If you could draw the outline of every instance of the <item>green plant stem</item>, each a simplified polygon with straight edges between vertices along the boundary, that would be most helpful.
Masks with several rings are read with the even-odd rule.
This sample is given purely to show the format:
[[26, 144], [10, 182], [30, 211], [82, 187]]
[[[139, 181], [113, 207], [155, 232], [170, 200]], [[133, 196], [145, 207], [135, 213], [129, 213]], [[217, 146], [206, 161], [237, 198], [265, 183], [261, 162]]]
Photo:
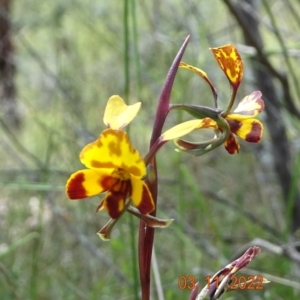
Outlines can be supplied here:
[[124, 86], [124, 90], [125, 98], [129, 100], [129, 89], [130, 85], [129, 83], [130, 79], [129, 66], [130, 62], [129, 51], [129, 6], [129, 0], [125, 0], [124, 3], [124, 13], [123, 17], [124, 27], [123, 25], [124, 31], [124, 77], [125, 81]]
[[281, 47], [284, 59], [287, 67], [289, 71], [289, 73], [294, 84], [295, 90], [297, 94], [298, 97], [300, 97], [300, 90], [298, 82], [298, 79], [294, 71], [294, 69], [290, 61], [287, 47], [286, 47], [284, 39], [283, 39], [276, 22], [276, 18], [274, 14], [272, 12], [268, 1], [264, 0], [262, 2], [270, 19], [272, 25], [274, 30], [274, 32]]
[[[125, 0], [124, 3], [124, 27], [123, 25], [124, 31], [124, 78], [125, 76], [124, 93], [125, 97], [129, 103], [130, 93], [130, 68], [129, 70], [130, 62], [130, 57], [129, 53], [130, 47], [130, 28], [129, 21], [130, 15], [134, 21], [134, 3], [130, 0]], [[129, 221], [130, 219], [130, 243], [132, 268], [132, 272], [134, 291], [134, 299], [137, 300], [139, 299], [139, 293], [138, 274], [137, 263], [136, 256], [137, 258], [137, 253], [135, 245], [135, 231], [133, 218], [130, 214]], [[135, 61], [138, 61], [140, 59], [137, 57], [135, 57]], [[128, 128], [128, 134], [129, 132], [129, 126]], [[134, 41], [136, 42], [135, 36]], [[134, 22], [133, 25], [134, 27]]]
[[132, 259], [131, 257], [132, 267], [133, 279], [134, 295], [136, 300], [140, 299], [139, 298], [138, 292], [139, 290], [138, 273], [137, 256], [137, 252], [135, 243], [136, 239], [136, 233], [135, 228], [134, 219], [133, 215], [130, 214], [129, 216], [130, 224], [130, 243], [131, 253]]
[[289, 192], [288, 197], [286, 213], [286, 224], [287, 224], [285, 232], [286, 238], [290, 235], [291, 227], [293, 216], [293, 209], [295, 205], [294, 201], [296, 198], [295, 196], [297, 192], [297, 185], [298, 179], [300, 176], [300, 155], [298, 155], [295, 161], [294, 168], [292, 175], [292, 180], [291, 180]]
[[225, 111], [220, 115], [224, 118], [229, 114], [229, 113], [234, 103], [236, 96], [237, 92], [237, 88], [233, 87], [230, 101], [228, 106]]
[[136, 9], [135, 0], [131, 0], [131, 8], [132, 28], [132, 33], [133, 47], [134, 57], [135, 73], [137, 84], [137, 91], [138, 95], [140, 95], [141, 87], [142, 86], [141, 81], [141, 73], [140, 60], [138, 48], [138, 35], [137, 31], [138, 25], [137, 27]]

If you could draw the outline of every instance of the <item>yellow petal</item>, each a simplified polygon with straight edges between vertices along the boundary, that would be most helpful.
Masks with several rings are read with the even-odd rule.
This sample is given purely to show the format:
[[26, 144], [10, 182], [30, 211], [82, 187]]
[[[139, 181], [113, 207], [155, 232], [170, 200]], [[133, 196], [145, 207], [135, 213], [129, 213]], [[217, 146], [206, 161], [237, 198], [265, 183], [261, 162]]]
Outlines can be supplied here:
[[217, 93], [216, 90], [211, 81], [207, 75], [204, 71], [191, 65], [189, 65], [183, 62], [180, 62], [179, 67], [191, 70], [192, 71], [202, 77], [209, 85], [210, 86], [213, 93], [215, 97], [217, 97]]
[[232, 119], [241, 120], [257, 116], [264, 108], [264, 102], [261, 98], [262, 95], [260, 91], [254, 91], [254, 92], [247, 96], [242, 100], [234, 111], [234, 112], [227, 115], [228, 118]]
[[191, 65], [189, 65], [183, 62], [180, 62], [179, 67], [191, 70], [192, 71], [202, 77], [206, 79], [208, 78], [207, 73], [202, 70]]
[[151, 212], [155, 209], [155, 205], [152, 196], [148, 187], [145, 182], [138, 178], [134, 176], [131, 176], [132, 191], [131, 195], [131, 199], [134, 204], [143, 215], [147, 214]]
[[241, 121], [235, 120], [226, 120], [229, 124], [231, 132], [237, 135], [241, 138], [249, 142], [251, 142], [256, 143], [260, 141], [263, 131], [263, 126], [261, 122], [255, 119], [246, 119]]
[[234, 45], [228, 44], [223, 46], [215, 48], [211, 48], [212, 51], [219, 65], [227, 77], [232, 86], [236, 89], [237, 89], [242, 79], [243, 75], [243, 62], [237, 50]]
[[103, 192], [107, 190], [115, 183], [116, 179], [111, 177], [113, 169], [90, 170], [84, 169], [86, 170], [81, 170], [71, 175], [67, 182], [66, 187], [66, 193], [70, 199], [80, 199], [96, 195]]
[[116, 169], [122, 169], [129, 173], [134, 175], [138, 177], [143, 177], [146, 173], [146, 167], [144, 162], [138, 151], [131, 145], [128, 135], [123, 130], [117, 130], [107, 129], [102, 132], [99, 138], [95, 141], [87, 145], [82, 151], [80, 155], [80, 159], [83, 164], [87, 167], [91, 169], [111, 168]]
[[218, 126], [216, 122], [210, 118], [205, 118], [201, 120], [201, 122], [197, 127], [197, 129], [203, 128], [207, 128], [218, 129]]
[[191, 120], [179, 124], [171, 128], [162, 134], [161, 138], [163, 141], [167, 141], [179, 138], [189, 133], [200, 126], [202, 124], [202, 120]]
[[122, 98], [117, 95], [115, 95], [110, 97], [107, 103], [105, 111], [103, 120], [105, 125], [113, 129], [120, 129], [124, 127], [132, 121], [137, 114], [140, 108], [141, 104], [141, 102], [136, 103], [132, 105], [127, 106]]

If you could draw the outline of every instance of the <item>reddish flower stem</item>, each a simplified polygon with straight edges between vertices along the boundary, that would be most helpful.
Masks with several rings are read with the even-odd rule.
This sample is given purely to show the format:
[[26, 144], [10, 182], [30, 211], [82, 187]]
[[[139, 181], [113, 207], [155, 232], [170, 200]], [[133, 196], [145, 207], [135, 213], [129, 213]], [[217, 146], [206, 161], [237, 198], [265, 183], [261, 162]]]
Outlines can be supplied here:
[[[170, 101], [171, 91], [178, 68], [180, 62], [189, 40], [189, 36], [188, 36], [181, 47], [172, 64], [166, 78], [159, 100], [157, 107], [154, 123], [150, 144], [150, 149], [161, 135], [163, 126], [166, 118], [170, 110]], [[142, 295], [142, 300], [150, 300], [150, 279], [151, 261], [154, 237], [155, 229], [147, 226], [146, 222], [140, 221], [139, 230], [138, 252], [139, 256], [139, 267]], [[154, 169], [154, 179], [146, 179], [146, 181], [152, 194], [156, 207], [157, 203], [157, 191], [158, 183], [156, 159], [154, 155], [150, 161], [150, 167]], [[156, 217], [156, 209], [150, 214]]]

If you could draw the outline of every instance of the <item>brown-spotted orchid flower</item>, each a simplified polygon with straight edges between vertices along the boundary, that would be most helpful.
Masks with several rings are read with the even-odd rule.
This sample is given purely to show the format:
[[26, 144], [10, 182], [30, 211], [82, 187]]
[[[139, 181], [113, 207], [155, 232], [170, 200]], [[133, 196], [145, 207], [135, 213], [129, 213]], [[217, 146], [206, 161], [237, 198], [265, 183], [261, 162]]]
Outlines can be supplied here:
[[[263, 127], [262, 123], [254, 118], [264, 109], [264, 101], [261, 99], [262, 95], [260, 91], [255, 91], [242, 99], [235, 110], [231, 111], [235, 100], [237, 91], [243, 76], [243, 62], [236, 48], [229, 44], [221, 47], [211, 49], [219, 65], [227, 77], [232, 89], [232, 94], [228, 106], [224, 111], [220, 109], [194, 105], [174, 105], [173, 108], [185, 110], [194, 116], [202, 120], [201, 124], [196, 129], [206, 128], [214, 130], [215, 134], [214, 138], [201, 143], [193, 143], [180, 139], [176, 139], [174, 143], [178, 146], [178, 151], [186, 152], [197, 156], [201, 155], [223, 144], [230, 154], [238, 153], [240, 147], [239, 143], [235, 136], [236, 135], [242, 139], [249, 142], [256, 143], [260, 141], [263, 131]], [[182, 62], [180, 67], [190, 70], [200, 76], [210, 85], [215, 101], [217, 107], [217, 92], [210, 80], [205, 72], [197, 68]]]
[[66, 185], [67, 194], [70, 199], [81, 199], [102, 193], [107, 192], [105, 196], [99, 205], [97, 211], [101, 210], [105, 208], [110, 216], [114, 219], [118, 218], [125, 207], [125, 201], [129, 196], [134, 204], [142, 214], [147, 214], [154, 210], [154, 205], [153, 200], [148, 188], [143, 179], [146, 174], [146, 167], [143, 159], [138, 152], [131, 144], [127, 133], [121, 130], [115, 130], [108, 128], [102, 132], [97, 140], [87, 145], [80, 153], [80, 160], [88, 169], [78, 171], [71, 175]]
[[141, 103], [127, 106], [119, 96], [112, 96], [108, 101], [104, 115], [104, 123], [109, 127], [102, 132], [97, 140], [84, 147], [80, 154], [80, 161], [88, 168], [80, 170], [71, 175], [66, 184], [66, 194], [71, 199], [81, 199], [97, 195], [101, 193], [106, 192], [97, 209], [99, 211], [105, 208], [112, 219], [118, 219], [123, 212], [129, 207], [130, 201], [126, 200], [129, 198], [141, 214], [146, 215], [155, 209], [154, 202], [151, 194], [144, 180], [147, 172], [145, 163], [138, 151], [132, 146], [129, 138], [126, 132], [120, 129], [129, 123], [136, 115], [139, 110]]
[[[150, 150], [147, 156], [143, 159], [140, 154], [132, 145], [126, 132], [122, 130], [136, 115], [140, 109], [141, 103], [137, 103], [127, 106], [121, 97], [117, 96], [112, 96], [108, 101], [103, 118], [104, 122], [109, 128], [105, 129], [100, 135], [98, 139], [84, 147], [80, 154], [80, 160], [87, 168], [76, 172], [71, 175], [66, 184], [66, 193], [69, 198], [73, 200], [77, 200], [98, 195], [107, 192], [98, 206], [97, 211], [106, 209], [111, 219], [99, 232], [100, 237], [105, 240], [109, 239], [110, 231], [123, 212], [127, 211], [141, 219], [152, 227], [165, 227], [169, 225], [172, 220], [162, 220], [149, 215], [155, 208], [154, 200], [148, 187], [145, 181], [147, 174], [147, 170], [146, 166], [151, 158], [163, 144], [170, 140], [183, 136], [196, 128], [199, 124], [200, 120], [191, 120], [175, 126], [164, 133], [160, 137]], [[137, 209], [129, 205], [133, 203]]]
[[[229, 132], [222, 141], [228, 153], [233, 154], [237, 153], [239, 151], [240, 145], [238, 141], [235, 137], [235, 135], [248, 142], [256, 143], [260, 141], [263, 130], [263, 124], [255, 118], [264, 108], [264, 103], [261, 97], [261, 91], [256, 91], [247, 96], [242, 100], [234, 111], [229, 113], [224, 119], [227, 123], [229, 127]], [[206, 128], [215, 130], [216, 134], [215, 138], [206, 143], [213, 145], [215, 143], [220, 142], [218, 133], [224, 133], [224, 121], [223, 126], [217, 123], [223, 118], [221, 116], [219, 121], [217, 115], [214, 119], [207, 117], [202, 119], [202, 123], [196, 129]], [[174, 141], [180, 151], [184, 151], [195, 150], [203, 148], [207, 144], [203, 143], [198, 144], [189, 142], [179, 139]]]

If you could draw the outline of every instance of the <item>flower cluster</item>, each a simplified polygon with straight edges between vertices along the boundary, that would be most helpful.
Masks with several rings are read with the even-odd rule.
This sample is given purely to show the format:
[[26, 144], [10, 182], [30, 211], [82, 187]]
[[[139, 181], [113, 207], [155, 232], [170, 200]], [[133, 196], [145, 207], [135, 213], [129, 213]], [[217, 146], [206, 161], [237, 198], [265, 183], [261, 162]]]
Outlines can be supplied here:
[[[66, 193], [70, 199], [81, 199], [97, 195], [106, 192], [96, 211], [106, 209], [112, 219], [117, 219], [129, 208], [131, 203], [135, 205], [142, 217], [150, 213], [155, 209], [155, 202], [145, 180], [147, 173], [146, 166], [161, 146], [169, 140], [173, 140], [177, 146], [179, 151], [186, 152], [198, 156], [210, 151], [224, 143], [226, 150], [231, 154], [238, 152], [240, 147], [235, 135], [249, 142], [258, 142], [261, 138], [263, 127], [260, 121], [254, 118], [264, 109], [264, 103], [258, 90], [243, 99], [235, 110], [231, 112], [235, 97], [243, 75], [243, 63], [239, 54], [234, 46], [226, 45], [218, 48], [212, 48], [213, 53], [219, 65], [227, 77], [232, 89], [232, 95], [228, 106], [225, 111], [219, 109], [197, 105], [169, 105], [166, 116], [171, 109], [179, 109], [187, 111], [196, 118], [173, 127], [160, 136], [143, 159], [138, 151], [133, 147], [127, 134], [123, 128], [133, 120], [141, 106], [140, 102], [130, 105], [126, 105], [121, 97], [113, 96], [109, 99], [105, 111], [103, 121], [108, 128], [103, 131], [97, 140], [84, 147], [80, 154], [80, 160], [87, 168], [76, 172], [71, 175], [66, 185]], [[210, 140], [198, 143], [191, 143], [180, 138], [194, 130], [203, 128], [214, 129], [215, 136]], [[192, 71], [202, 77], [210, 85], [217, 107], [217, 91], [204, 71], [182, 62], [178, 66]], [[153, 218], [150, 222], [153, 226]], [[169, 219], [165, 224], [169, 224]]]
[[[226, 45], [221, 47], [211, 49], [219, 65], [227, 77], [232, 89], [232, 94], [227, 109], [224, 111], [217, 108], [214, 109], [201, 106], [174, 105], [174, 108], [184, 109], [196, 117], [202, 118], [202, 122], [196, 129], [206, 128], [213, 129], [215, 133], [215, 137], [211, 140], [199, 143], [193, 143], [179, 139], [175, 142], [179, 151], [186, 152], [198, 156], [210, 151], [223, 143], [227, 151], [231, 154], [239, 152], [240, 145], [235, 135], [248, 142], [256, 143], [260, 141], [263, 131], [263, 127], [262, 123], [254, 118], [264, 109], [264, 101], [261, 99], [262, 95], [260, 91], [256, 91], [245, 97], [241, 101], [234, 111], [231, 111], [237, 92], [243, 76], [243, 62], [236, 48], [232, 45]], [[205, 72], [191, 65], [181, 62], [180, 67], [190, 70], [203, 78], [210, 86], [217, 105], [217, 93], [216, 89], [213, 85]]]
[[[248, 142], [256, 143], [260, 141], [263, 130], [263, 124], [255, 118], [264, 108], [261, 91], [255, 91], [242, 99], [234, 110], [232, 109], [243, 75], [243, 62], [236, 48], [231, 44], [211, 49], [218, 64], [228, 79], [232, 91], [227, 108], [223, 110], [218, 108], [218, 95], [216, 89], [205, 72], [193, 66], [180, 62], [189, 38], [187, 38], [174, 60], [166, 79], [158, 104], [148, 153], [143, 157], [131, 143], [128, 135], [123, 128], [130, 123], [137, 114], [141, 106], [140, 102], [130, 105], [126, 105], [123, 99], [116, 95], [109, 98], [106, 107], [103, 120], [107, 128], [103, 130], [98, 139], [84, 147], [80, 154], [80, 160], [86, 168], [72, 174], [66, 184], [66, 194], [72, 200], [82, 199], [104, 193], [96, 211], [106, 210], [111, 218], [98, 233], [103, 240], [109, 240], [112, 229], [124, 212], [128, 212], [141, 219], [139, 234], [139, 267], [143, 299], [150, 299], [150, 271], [155, 227], [166, 227], [174, 220], [170, 219], [164, 220], [156, 218], [158, 183], [156, 157], [157, 152], [166, 142], [173, 140], [179, 152], [184, 152], [197, 156], [202, 155], [222, 145], [231, 154], [239, 152], [240, 146], [236, 136]], [[176, 73], [179, 67], [189, 70], [203, 78], [211, 88], [214, 100], [214, 107], [184, 104], [170, 104], [170, 96]], [[239, 259], [231, 263], [214, 275], [206, 287], [198, 295], [195, 289], [190, 299], [217, 299], [227, 289], [231, 276], [249, 263], [259, 252], [259, 248], [253, 247]], [[162, 133], [162, 129], [167, 117], [172, 110], [182, 110], [188, 112], [194, 119], [181, 123]], [[202, 129], [212, 129], [215, 135], [209, 140], [198, 142], [192, 142], [181, 139], [184, 135]], [[213, 281], [221, 279], [219, 288]]]
[[[101, 133], [98, 139], [84, 147], [80, 154], [80, 160], [87, 168], [76, 172], [69, 177], [66, 186], [66, 193], [70, 199], [82, 199], [106, 192], [96, 211], [106, 209], [110, 217], [116, 220], [127, 210], [155, 227], [158, 226], [163, 227], [168, 225], [171, 220], [161, 220], [146, 216], [155, 210], [155, 202], [145, 180], [147, 176], [147, 165], [162, 145], [170, 140], [174, 140], [178, 151], [186, 152], [198, 156], [212, 150], [224, 143], [227, 151], [231, 154], [238, 152], [240, 147], [235, 135], [249, 142], [258, 142], [261, 138], [263, 127], [260, 121], [254, 118], [264, 109], [264, 103], [258, 90], [243, 99], [235, 110], [231, 112], [235, 97], [243, 75], [243, 63], [239, 54], [233, 45], [226, 45], [218, 48], [212, 48], [213, 53], [219, 65], [227, 77], [232, 89], [232, 95], [227, 109], [224, 111], [217, 108], [217, 91], [204, 71], [182, 62], [178, 66], [192, 71], [200, 76], [210, 85], [215, 101], [216, 107], [214, 108], [197, 105], [169, 105], [165, 114], [174, 109], [180, 109], [186, 111], [197, 118], [177, 125], [163, 133], [155, 142], [144, 159], [137, 150], [133, 147], [127, 134], [123, 128], [131, 122], [137, 114], [141, 106], [140, 102], [127, 106], [122, 98], [115, 95], [108, 100], [103, 119], [104, 123], [108, 128]], [[214, 130], [215, 136], [210, 140], [198, 143], [193, 143], [180, 138], [192, 131], [207, 128]], [[103, 239], [109, 239], [107, 224], [99, 233]], [[137, 207], [138, 212], [130, 206], [131, 202]]]

